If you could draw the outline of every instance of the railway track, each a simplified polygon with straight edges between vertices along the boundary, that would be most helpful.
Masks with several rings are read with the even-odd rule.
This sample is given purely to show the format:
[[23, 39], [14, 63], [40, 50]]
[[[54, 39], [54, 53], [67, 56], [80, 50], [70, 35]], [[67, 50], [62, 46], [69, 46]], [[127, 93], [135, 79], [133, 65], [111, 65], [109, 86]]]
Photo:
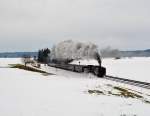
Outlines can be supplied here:
[[[126, 84], [133, 85], [138, 87], [147, 88], [145, 89], [150, 89], [150, 83], [138, 81], [134, 80], [121, 78], [108, 75], [105, 76], [101, 78], [103, 78], [109, 80], [118, 82]], [[79, 65], [70, 65], [66, 64], [68, 65], [53, 64], [49, 64], [49, 66], [59, 68], [65, 70], [76, 72], [80, 73], [84, 72], [83, 70], [85, 66]], [[99, 73], [104, 75], [106, 74], [104, 68], [102, 72], [100, 70], [100, 73], [97, 69], [96, 71], [98, 71], [95, 75], [95, 70], [89, 67], [87, 67], [90, 71], [88, 72], [90, 72], [96, 76], [98, 77], [102, 77], [97, 74]], [[105, 73], [102, 73], [103, 72]]]
[[131, 85], [144, 88], [146, 89], [150, 89], [150, 83], [145, 82], [137, 81], [134, 80], [121, 78], [108, 75], [104, 76], [106, 77], [102, 77], [105, 79], [118, 82]]

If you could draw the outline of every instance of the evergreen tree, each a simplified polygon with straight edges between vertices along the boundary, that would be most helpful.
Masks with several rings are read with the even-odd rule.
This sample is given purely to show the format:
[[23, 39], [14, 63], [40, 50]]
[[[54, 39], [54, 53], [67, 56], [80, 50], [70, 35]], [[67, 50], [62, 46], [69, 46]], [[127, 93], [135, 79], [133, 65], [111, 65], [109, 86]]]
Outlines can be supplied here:
[[42, 49], [38, 51], [38, 62], [47, 63], [48, 63], [49, 55], [51, 53], [50, 49], [46, 48], [47, 49]]

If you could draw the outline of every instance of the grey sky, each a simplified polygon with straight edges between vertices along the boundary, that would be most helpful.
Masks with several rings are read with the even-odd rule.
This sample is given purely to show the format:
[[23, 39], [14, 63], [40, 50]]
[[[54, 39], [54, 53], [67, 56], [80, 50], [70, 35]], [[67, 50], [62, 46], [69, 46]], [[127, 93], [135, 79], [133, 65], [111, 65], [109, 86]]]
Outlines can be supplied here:
[[69, 39], [83, 41], [88, 41], [93, 42], [99, 45], [99, 47], [111, 46], [114, 48], [118, 48], [123, 50], [142, 49], [150, 48], [150, 1], [148, 0], [0, 0], [0, 52], [5, 51], [34, 51], [44, 47], [50, 47], [54, 44], [60, 41]]

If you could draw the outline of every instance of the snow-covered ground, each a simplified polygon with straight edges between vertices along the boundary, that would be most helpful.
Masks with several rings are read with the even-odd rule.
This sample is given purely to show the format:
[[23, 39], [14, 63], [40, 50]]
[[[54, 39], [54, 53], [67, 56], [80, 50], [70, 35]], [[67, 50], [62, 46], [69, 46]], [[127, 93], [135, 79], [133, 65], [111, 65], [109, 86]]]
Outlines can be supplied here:
[[[117, 59], [107, 58], [102, 60], [102, 66], [106, 67], [107, 73], [107, 75], [116, 76], [121, 78], [125, 78], [135, 80], [147, 82], [150, 82], [150, 58], [148, 57], [134, 57], [132, 58], [127, 58]], [[78, 61], [74, 61], [70, 64], [78, 64], [79, 66], [79, 61], [81, 65], [98, 65], [98, 62], [95, 60], [76, 60]]]
[[116, 60], [114, 59], [103, 59], [102, 64], [102, 65], [106, 67], [107, 71], [107, 74], [110, 75], [117, 76], [122, 78], [126, 78], [140, 81], [149, 82], [150, 82], [150, 58], [144, 57], [140, 57], [138, 58], [125, 58]]
[[92, 59], [83, 59], [85, 60], [82, 59], [80, 60], [76, 60], [70, 63], [71, 64], [84, 65], [99, 65], [99, 64], [96, 60]]
[[[150, 90], [140, 88], [129, 85], [119, 83], [97, 78], [89, 74], [80, 74], [76, 73], [45, 66], [42, 66], [42, 69], [54, 74], [56, 75], [51, 75], [45, 76], [39, 73], [31, 72], [18, 69], [6, 68], [0, 68], [0, 116], [51, 116], [49, 115], [56, 116], [149, 116], [150, 112], [150, 104], [144, 101], [150, 101], [150, 95], [149, 97]], [[120, 87], [125, 88], [130, 91], [143, 97], [141, 98], [127, 98], [115, 95], [119, 92], [115, 87]], [[18, 59], [15, 60], [13, 59], [6, 59], [8, 63], [17, 63], [21, 61]], [[0, 65], [4, 66], [8, 65], [7, 64], [4, 59], [0, 59]], [[103, 92], [103, 94], [97, 93], [89, 93], [89, 90], [95, 90], [99, 92]], [[110, 60], [110, 66], [104, 59], [104, 63], [109, 69], [112, 63]], [[146, 68], [148, 64], [149, 63], [145, 63]], [[118, 63], [119, 61], [113, 61]], [[136, 71], [137, 64], [135, 68]], [[148, 72], [147, 75], [148, 78]]]
[[22, 63], [21, 59], [19, 58], [0, 58], [0, 67], [8, 67], [10, 65], [8, 64], [12, 64], [19, 63], [17, 64]]

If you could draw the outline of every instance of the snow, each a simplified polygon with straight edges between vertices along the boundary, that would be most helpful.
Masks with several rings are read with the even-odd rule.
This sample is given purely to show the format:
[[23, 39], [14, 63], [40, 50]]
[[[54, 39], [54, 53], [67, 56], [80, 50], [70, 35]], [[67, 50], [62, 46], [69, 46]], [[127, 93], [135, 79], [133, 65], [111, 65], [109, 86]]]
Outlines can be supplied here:
[[75, 60], [70, 63], [70, 64], [83, 65], [97, 65], [98, 67], [99, 64], [97, 60], [93, 59], [82, 59], [78, 60]]
[[21, 60], [21, 58], [0, 58], [0, 67], [8, 67], [9, 65], [9, 64], [22, 63]]
[[[18, 69], [4, 68], [0, 68], [0, 116], [51, 116], [49, 115], [56, 116], [149, 116], [150, 110], [150, 104], [145, 103], [139, 99], [135, 99], [129, 98], [119, 97], [111, 95], [101, 95], [89, 94], [87, 90], [93, 90], [95, 89], [102, 90], [105, 92], [113, 90], [110, 86], [116, 86], [128, 88], [142, 93], [142, 94], [146, 99], [150, 100], [150, 97], [146, 94], [150, 94], [150, 90], [145, 89], [110, 81], [94, 77], [93, 75], [87, 74], [80, 74], [72, 72], [62, 70], [42, 65], [42, 69], [51, 72], [56, 75], [51, 75], [45, 76], [39, 73], [31, 72]], [[19, 59], [13, 60], [15, 59], [6, 59], [10, 63], [18, 63]], [[3, 65], [2, 63], [5, 59], [0, 59], [1, 65]]]
[[149, 72], [150, 66], [150, 58], [144, 57], [135, 58], [137, 57], [133, 58], [125, 58], [116, 60], [114, 59], [103, 59], [102, 64], [102, 65], [106, 67], [107, 71], [107, 74], [110, 75], [117, 76], [123, 78], [131, 79], [140, 81], [149, 82], [150, 82], [150, 70]]

